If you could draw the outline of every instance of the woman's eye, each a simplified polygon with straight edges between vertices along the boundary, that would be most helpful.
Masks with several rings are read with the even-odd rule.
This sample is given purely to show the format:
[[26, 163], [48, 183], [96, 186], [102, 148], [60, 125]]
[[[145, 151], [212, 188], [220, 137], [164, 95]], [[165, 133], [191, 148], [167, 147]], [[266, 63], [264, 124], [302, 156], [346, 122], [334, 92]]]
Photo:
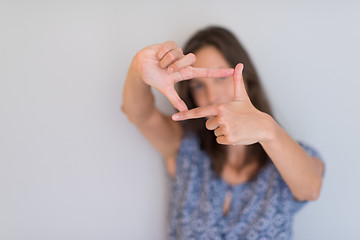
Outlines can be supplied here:
[[219, 78], [216, 78], [216, 81], [220, 82], [226, 79], [228, 77], [223, 77]]
[[193, 90], [198, 90], [203, 88], [205, 86], [201, 83], [194, 83], [190, 85], [190, 88]]

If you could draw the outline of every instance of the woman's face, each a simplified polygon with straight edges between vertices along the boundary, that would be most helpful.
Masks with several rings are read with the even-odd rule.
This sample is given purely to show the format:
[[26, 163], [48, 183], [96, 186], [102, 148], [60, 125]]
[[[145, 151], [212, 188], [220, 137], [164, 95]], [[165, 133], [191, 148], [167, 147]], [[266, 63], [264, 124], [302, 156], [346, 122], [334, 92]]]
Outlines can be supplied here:
[[[233, 76], [223, 78], [198, 78], [190, 80], [190, 88], [195, 102], [197, 106], [201, 107], [213, 104], [224, 103], [232, 100], [234, 95], [234, 89]], [[196, 57], [196, 61], [193, 65], [194, 67], [203, 68], [227, 68], [231, 67], [220, 52], [216, 48], [212, 46], [206, 46], [195, 52]]]

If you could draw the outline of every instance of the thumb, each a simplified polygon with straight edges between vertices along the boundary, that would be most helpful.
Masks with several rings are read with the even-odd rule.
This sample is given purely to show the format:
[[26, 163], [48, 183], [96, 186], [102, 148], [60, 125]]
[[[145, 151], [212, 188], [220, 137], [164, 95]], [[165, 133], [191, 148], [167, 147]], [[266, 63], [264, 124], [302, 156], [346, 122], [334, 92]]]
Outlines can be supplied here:
[[240, 63], [236, 65], [233, 78], [234, 84], [234, 96], [233, 100], [238, 101], [250, 101], [250, 100], [246, 91], [246, 90], [242, 73], [243, 71], [244, 65]]
[[187, 111], [188, 109], [186, 105], [182, 99], [179, 96], [173, 87], [168, 89], [164, 93], [164, 94], [175, 108], [179, 111]]

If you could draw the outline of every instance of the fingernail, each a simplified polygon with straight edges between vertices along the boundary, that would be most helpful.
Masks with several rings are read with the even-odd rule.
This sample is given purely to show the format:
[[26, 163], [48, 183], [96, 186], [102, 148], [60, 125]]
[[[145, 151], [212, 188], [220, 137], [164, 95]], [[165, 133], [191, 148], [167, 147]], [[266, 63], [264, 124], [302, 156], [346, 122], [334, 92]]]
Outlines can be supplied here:
[[173, 116], [172, 114], [172, 119], [174, 120], [178, 120], [180, 118], [178, 114], [174, 114]]

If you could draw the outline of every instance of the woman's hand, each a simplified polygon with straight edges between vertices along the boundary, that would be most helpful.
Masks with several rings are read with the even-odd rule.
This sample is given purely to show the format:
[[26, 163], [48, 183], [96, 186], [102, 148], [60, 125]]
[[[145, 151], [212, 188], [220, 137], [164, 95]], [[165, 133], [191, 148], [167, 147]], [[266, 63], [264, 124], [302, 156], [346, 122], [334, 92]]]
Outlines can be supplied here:
[[235, 69], [234, 76], [234, 99], [228, 103], [211, 105], [197, 108], [188, 111], [177, 113], [172, 116], [173, 120], [183, 120], [197, 118], [208, 117], [206, 124], [206, 128], [210, 130], [214, 130], [218, 143], [223, 144], [235, 144], [248, 145], [259, 142], [278, 170], [284, 180], [290, 189], [295, 199], [300, 201], [309, 200], [315, 200], [319, 197], [322, 183], [322, 178], [324, 166], [320, 159], [308, 155], [305, 150], [282, 129], [271, 116], [258, 110], [252, 105], [245, 88], [242, 75], [243, 68], [242, 64], [238, 64]]
[[268, 132], [267, 130], [270, 125], [271, 121], [267, 121], [271, 118], [269, 115], [258, 110], [253, 106], [246, 91], [242, 74], [243, 66], [242, 64], [238, 64], [235, 69], [234, 76], [234, 97], [232, 101], [225, 103], [196, 108], [188, 111], [177, 113], [173, 115], [173, 120], [183, 120], [197, 118], [208, 117], [206, 124], [206, 128], [210, 130], [214, 130], [214, 133], [217, 137], [217, 142], [221, 144], [236, 144], [249, 145], [266, 139]]
[[184, 55], [181, 49], [177, 47], [176, 42], [169, 41], [162, 44], [156, 44], [147, 47], [138, 52], [134, 58], [130, 67], [130, 71], [135, 71], [145, 83], [155, 88], [167, 97], [174, 107], [180, 111], [184, 111], [188, 110], [186, 105], [180, 98], [174, 88], [175, 83], [184, 80], [200, 77], [226, 77], [232, 75], [234, 71], [233, 69], [216, 69], [194, 68], [190, 66], [196, 61], [195, 55], [191, 53]]

